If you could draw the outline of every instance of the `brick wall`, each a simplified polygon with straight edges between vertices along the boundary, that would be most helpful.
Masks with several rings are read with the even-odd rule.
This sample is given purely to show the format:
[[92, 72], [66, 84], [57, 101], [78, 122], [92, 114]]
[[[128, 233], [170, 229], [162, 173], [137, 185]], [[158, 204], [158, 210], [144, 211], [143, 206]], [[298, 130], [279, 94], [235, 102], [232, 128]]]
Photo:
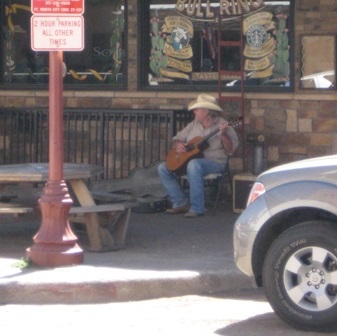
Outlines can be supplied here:
[[282, 100], [270, 99], [254, 99], [250, 100], [250, 109], [248, 112], [248, 118], [246, 126], [246, 133], [255, 132], [265, 135], [265, 151], [267, 162], [269, 167], [282, 163], [311, 157], [336, 153], [337, 138], [335, 132], [337, 124], [337, 100], [309, 100], [305, 98], [303, 99], [286, 99]]

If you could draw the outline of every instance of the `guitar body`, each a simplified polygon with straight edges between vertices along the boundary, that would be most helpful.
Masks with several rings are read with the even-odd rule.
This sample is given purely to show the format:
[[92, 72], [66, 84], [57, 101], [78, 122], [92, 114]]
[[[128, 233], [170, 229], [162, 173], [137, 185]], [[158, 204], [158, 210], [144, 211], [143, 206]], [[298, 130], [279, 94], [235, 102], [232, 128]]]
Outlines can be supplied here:
[[[166, 158], [166, 163], [168, 170], [178, 175], [182, 175], [186, 173], [186, 168], [189, 161], [195, 158], [199, 158], [203, 157], [203, 150], [208, 147], [207, 140], [214, 135], [219, 132], [219, 129], [215, 129], [215, 130], [208, 134], [207, 136], [203, 137], [198, 136], [189, 141], [186, 147], [187, 151], [183, 153], [179, 154], [173, 149], [170, 150]], [[243, 120], [243, 116], [239, 116], [228, 123], [229, 126], [234, 127], [241, 124]]]
[[[186, 168], [189, 161], [195, 158], [199, 158], [203, 157], [202, 151], [208, 146], [204, 142], [203, 146], [194, 146], [197, 144], [204, 138], [201, 137], [196, 137], [189, 141], [186, 147], [187, 151], [183, 153], [178, 154], [175, 149], [170, 150], [166, 158], [166, 163], [168, 170], [178, 175], [182, 175], [186, 173]], [[193, 148], [190, 151], [189, 148]]]

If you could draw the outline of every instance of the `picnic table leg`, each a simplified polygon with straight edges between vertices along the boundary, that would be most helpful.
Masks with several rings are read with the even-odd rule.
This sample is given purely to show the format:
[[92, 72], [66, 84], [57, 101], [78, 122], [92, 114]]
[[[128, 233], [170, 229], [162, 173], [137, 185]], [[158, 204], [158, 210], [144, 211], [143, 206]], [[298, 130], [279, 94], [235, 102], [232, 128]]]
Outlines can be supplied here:
[[[108, 229], [100, 226], [99, 222], [98, 213], [87, 213], [83, 216], [85, 216], [86, 225], [87, 233], [89, 238], [90, 246], [90, 250], [96, 252], [110, 250], [114, 249], [114, 241]], [[70, 180], [69, 182], [81, 206], [88, 206], [95, 205], [95, 202], [85, 182], [79, 178], [75, 180]]]
[[131, 208], [129, 208], [124, 211], [119, 217], [112, 234], [115, 242], [118, 246], [123, 247], [124, 247], [125, 243], [126, 236], [128, 228], [131, 211]]

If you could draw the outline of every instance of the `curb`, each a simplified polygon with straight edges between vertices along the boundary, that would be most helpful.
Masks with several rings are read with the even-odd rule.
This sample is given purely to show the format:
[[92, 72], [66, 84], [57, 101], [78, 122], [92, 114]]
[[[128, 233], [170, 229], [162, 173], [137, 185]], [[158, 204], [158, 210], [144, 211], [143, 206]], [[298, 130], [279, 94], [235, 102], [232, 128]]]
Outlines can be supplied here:
[[247, 277], [235, 271], [225, 272], [211, 272], [201, 273], [186, 271], [163, 272], [153, 271], [146, 272], [83, 266], [76, 266], [71, 269], [67, 268], [48, 270], [25, 270], [18, 273], [0, 278], [0, 304], [86, 304], [135, 301], [168, 297], [191, 295], [205, 295], [228, 290], [234, 290], [251, 287]]

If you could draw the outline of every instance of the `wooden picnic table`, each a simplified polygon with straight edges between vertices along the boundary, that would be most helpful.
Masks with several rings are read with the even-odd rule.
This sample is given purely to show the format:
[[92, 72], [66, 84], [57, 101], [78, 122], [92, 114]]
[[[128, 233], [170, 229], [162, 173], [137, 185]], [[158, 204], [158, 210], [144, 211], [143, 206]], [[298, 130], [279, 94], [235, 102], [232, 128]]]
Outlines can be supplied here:
[[[97, 176], [103, 172], [103, 168], [97, 165], [85, 164], [65, 163], [63, 166], [63, 178], [71, 188], [80, 206], [71, 206], [69, 213], [69, 220], [73, 221], [85, 222], [90, 245], [90, 250], [98, 252], [115, 250], [123, 247], [128, 226], [129, 218], [131, 209], [134, 204], [130, 203], [102, 204], [96, 204], [86, 182], [90, 178]], [[0, 195], [8, 184], [29, 183], [36, 183], [47, 182], [49, 177], [49, 163], [25, 163], [23, 164], [0, 165]], [[10, 204], [1, 203], [0, 206], [0, 213], [21, 213], [30, 212], [29, 209], [34, 210], [30, 207], [25, 205], [10, 207]], [[114, 229], [112, 233], [109, 224], [114, 220]]]
[[[43, 182], [48, 180], [49, 176], [49, 163], [24, 163], [22, 164], [0, 165], [0, 183], [39, 182]], [[94, 177], [102, 173], [103, 169], [101, 166], [86, 164], [64, 163], [63, 168], [64, 180], [69, 180], [86, 179]]]

